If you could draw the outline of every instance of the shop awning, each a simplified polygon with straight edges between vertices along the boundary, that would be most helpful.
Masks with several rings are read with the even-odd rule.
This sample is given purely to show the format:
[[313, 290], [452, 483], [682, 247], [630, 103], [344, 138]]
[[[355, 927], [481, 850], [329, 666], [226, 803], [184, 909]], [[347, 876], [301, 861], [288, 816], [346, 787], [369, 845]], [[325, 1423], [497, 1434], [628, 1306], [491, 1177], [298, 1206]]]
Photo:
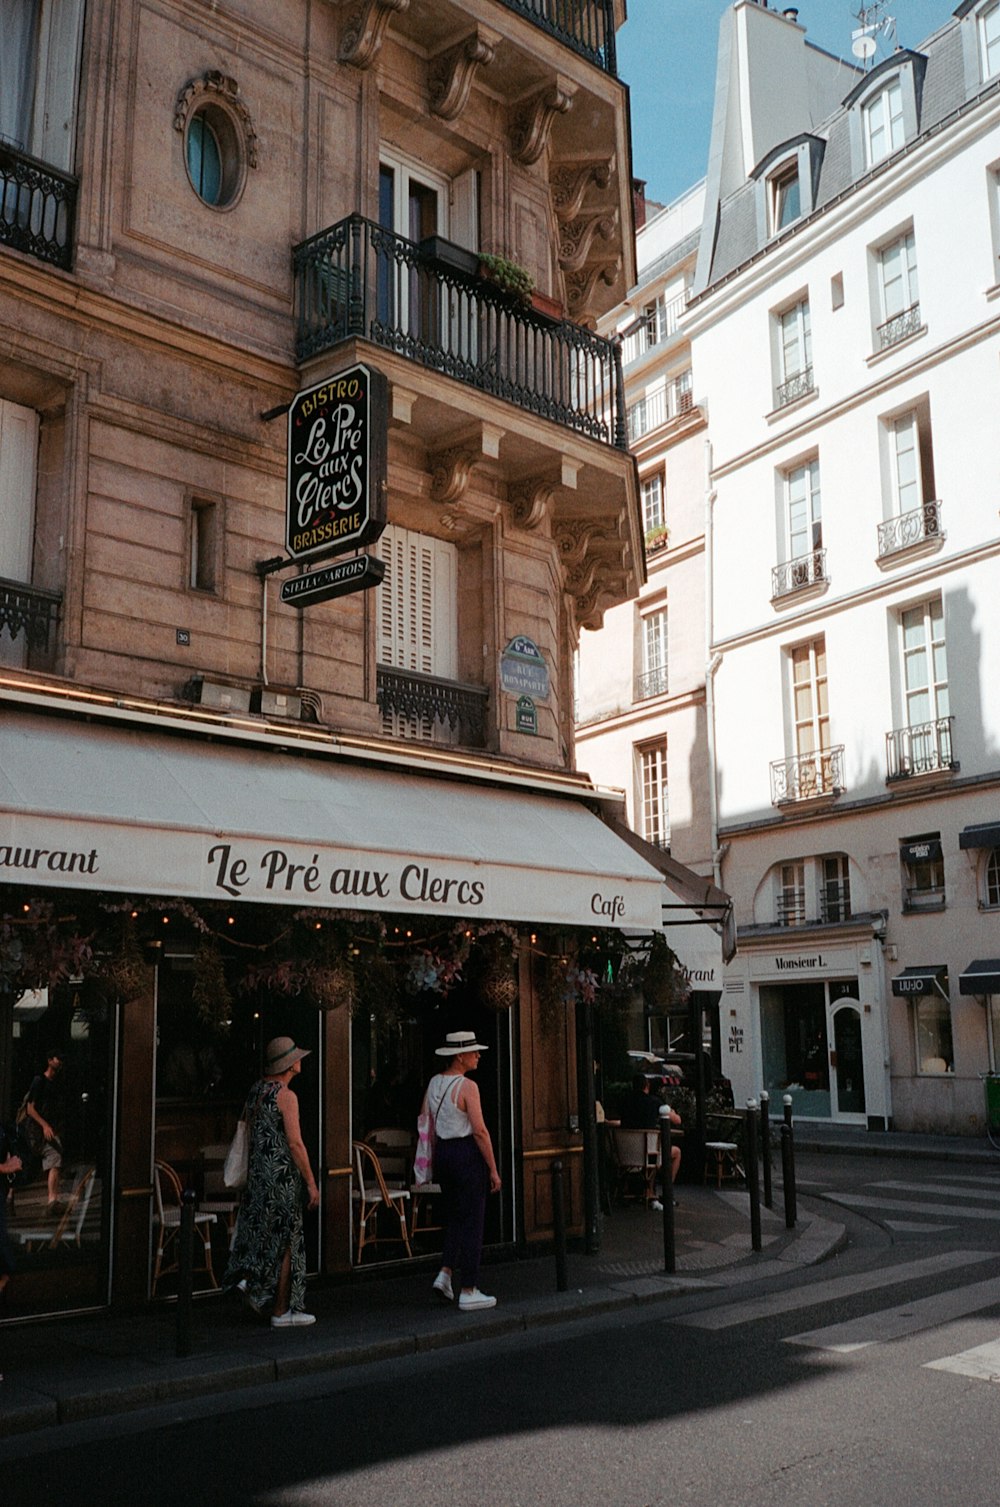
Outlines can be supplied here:
[[924, 995], [937, 993], [947, 1000], [947, 965], [917, 965], [908, 967], [892, 979], [892, 992], [894, 996], [903, 997]]
[[[580, 798], [413, 773], [396, 765], [380, 767], [278, 745], [226, 745], [139, 724], [125, 726], [16, 712], [0, 709], [0, 882], [141, 894], [508, 920], [560, 925], [659, 929], [675, 899], [661, 871], [644, 859]], [[698, 924], [702, 915], [679, 900], [677, 919]]]
[[1000, 958], [974, 959], [959, 976], [959, 994], [980, 996], [991, 995], [1000, 995]]
[[1000, 848], [1000, 822], [973, 824], [964, 828], [959, 835], [959, 845], [961, 849]]

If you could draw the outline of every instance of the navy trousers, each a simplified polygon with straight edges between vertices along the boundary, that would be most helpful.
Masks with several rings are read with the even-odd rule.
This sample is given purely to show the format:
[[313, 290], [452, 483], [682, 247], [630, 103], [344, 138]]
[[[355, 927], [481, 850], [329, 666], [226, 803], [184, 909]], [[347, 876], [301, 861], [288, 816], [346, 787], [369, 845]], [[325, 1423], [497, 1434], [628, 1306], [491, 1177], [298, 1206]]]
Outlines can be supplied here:
[[461, 1287], [470, 1288], [477, 1285], [481, 1258], [486, 1201], [489, 1188], [489, 1172], [473, 1136], [456, 1139], [436, 1139], [434, 1155], [434, 1178], [442, 1188], [445, 1232], [442, 1265], [460, 1273]]

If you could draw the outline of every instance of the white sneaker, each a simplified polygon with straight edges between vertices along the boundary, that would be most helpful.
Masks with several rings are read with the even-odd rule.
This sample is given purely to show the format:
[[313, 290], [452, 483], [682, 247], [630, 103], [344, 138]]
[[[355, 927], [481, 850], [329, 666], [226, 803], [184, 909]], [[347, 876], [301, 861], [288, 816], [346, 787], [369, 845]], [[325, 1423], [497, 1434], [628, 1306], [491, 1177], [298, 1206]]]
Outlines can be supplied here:
[[653, 1199], [650, 1204], [650, 1209], [654, 1212], [662, 1212], [663, 1208], [663, 1203], [658, 1199]]
[[448, 1272], [441, 1270], [432, 1285], [434, 1291], [443, 1299], [449, 1302], [454, 1301], [454, 1294], [451, 1276]]
[[314, 1315], [301, 1311], [290, 1311], [278, 1316], [272, 1316], [270, 1321], [271, 1327], [284, 1328], [282, 1327], [305, 1326], [314, 1324], [316, 1320]]
[[461, 1292], [458, 1301], [459, 1309], [464, 1311], [491, 1308], [496, 1306], [497, 1300], [495, 1296], [486, 1295], [477, 1288], [473, 1288], [471, 1292]]

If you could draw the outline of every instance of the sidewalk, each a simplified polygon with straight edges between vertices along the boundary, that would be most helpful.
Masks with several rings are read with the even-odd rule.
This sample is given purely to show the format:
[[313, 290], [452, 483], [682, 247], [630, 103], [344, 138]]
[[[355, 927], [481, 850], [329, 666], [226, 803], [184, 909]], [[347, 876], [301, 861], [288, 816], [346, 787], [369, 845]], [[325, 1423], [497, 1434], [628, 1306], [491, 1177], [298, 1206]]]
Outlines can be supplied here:
[[675, 1210], [676, 1274], [664, 1273], [662, 1216], [632, 1205], [604, 1218], [601, 1252], [593, 1256], [571, 1251], [567, 1259], [568, 1291], [558, 1293], [553, 1255], [486, 1266], [481, 1283], [499, 1299], [496, 1309], [467, 1315], [446, 1306], [430, 1292], [436, 1264], [421, 1259], [389, 1276], [311, 1284], [308, 1304], [318, 1323], [302, 1330], [278, 1331], [243, 1310], [232, 1294], [198, 1298], [192, 1312], [192, 1355], [177, 1359], [174, 1304], [162, 1305], [129, 1315], [98, 1314], [0, 1326], [0, 1437], [157, 1405], [169, 1401], [282, 1381], [302, 1375], [401, 1356], [671, 1298], [676, 1294], [758, 1280], [822, 1260], [844, 1241], [843, 1226], [801, 1210], [797, 1230], [787, 1232], [778, 1190], [773, 1212], [761, 1209], [763, 1251], [752, 1252], [747, 1193], [681, 1185]]
[[[569, 1252], [567, 1292], [557, 1293], [553, 1255], [488, 1265], [481, 1281], [500, 1301], [495, 1309], [467, 1316], [433, 1298], [430, 1285], [437, 1266], [429, 1259], [398, 1266], [392, 1275], [310, 1285], [309, 1306], [319, 1320], [314, 1327], [282, 1332], [245, 1313], [232, 1295], [198, 1298], [192, 1316], [192, 1356], [175, 1357], [175, 1307], [169, 1303], [124, 1316], [101, 1314], [0, 1326], [0, 1437], [142, 1408], [445, 1347], [634, 1306], [661, 1303], [679, 1294], [759, 1282], [821, 1261], [845, 1244], [844, 1226], [809, 1211], [800, 1196], [796, 1230], [785, 1230], [779, 1159], [775, 1157], [774, 1211], [761, 1209], [763, 1251], [752, 1252], [747, 1193], [681, 1184], [677, 1190], [675, 1275], [664, 1273], [662, 1217], [636, 1206], [621, 1208], [604, 1218], [601, 1251], [593, 1256]], [[962, 1138], [908, 1135], [796, 1124], [796, 1153], [817, 1151], [928, 1157], [997, 1164], [1000, 1157], [986, 1142]]]

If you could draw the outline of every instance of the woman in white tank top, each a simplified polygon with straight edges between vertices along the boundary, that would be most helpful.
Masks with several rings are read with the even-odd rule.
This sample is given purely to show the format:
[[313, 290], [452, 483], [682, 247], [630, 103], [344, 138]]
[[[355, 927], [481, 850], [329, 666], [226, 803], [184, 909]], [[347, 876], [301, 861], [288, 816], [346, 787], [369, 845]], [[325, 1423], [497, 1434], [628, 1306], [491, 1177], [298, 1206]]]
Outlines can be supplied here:
[[465, 1075], [477, 1067], [480, 1053], [488, 1048], [476, 1041], [474, 1032], [451, 1032], [435, 1054], [449, 1059], [449, 1065], [430, 1080], [421, 1111], [430, 1115], [434, 1128], [434, 1180], [440, 1184], [443, 1198], [445, 1235], [441, 1269], [433, 1284], [434, 1291], [448, 1302], [454, 1299], [453, 1273], [462, 1274], [458, 1303], [462, 1311], [494, 1307], [497, 1299], [481, 1292], [477, 1285], [481, 1256], [487, 1192], [497, 1192], [501, 1186], [490, 1135], [484, 1121], [478, 1085]]

